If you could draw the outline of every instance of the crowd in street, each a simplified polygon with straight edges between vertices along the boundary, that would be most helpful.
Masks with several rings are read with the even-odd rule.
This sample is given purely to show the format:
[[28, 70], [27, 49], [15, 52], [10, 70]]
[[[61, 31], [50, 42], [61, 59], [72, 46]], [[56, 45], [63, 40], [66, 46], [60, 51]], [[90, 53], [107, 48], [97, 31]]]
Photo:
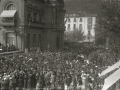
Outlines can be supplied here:
[[101, 90], [104, 81], [102, 77], [101, 79], [99, 76], [102, 71], [108, 66], [107, 63], [108, 62], [107, 60], [105, 65], [104, 62], [100, 62], [100, 64], [93, 62], [93, 60], [89, 60], [83, 55], [78, 52], [71, 52], [63, 51], [53, 52], [46, 51], [42, 52], [32, 52], [28, 54], [25, 54], [17, 55], [11, 58], [5, 57], [7, 58], [1, 59], [0, 64], [0, 90], [27, 90], [25, 89], [32, 90], [58, 90], [56, 89], [63, 90]]

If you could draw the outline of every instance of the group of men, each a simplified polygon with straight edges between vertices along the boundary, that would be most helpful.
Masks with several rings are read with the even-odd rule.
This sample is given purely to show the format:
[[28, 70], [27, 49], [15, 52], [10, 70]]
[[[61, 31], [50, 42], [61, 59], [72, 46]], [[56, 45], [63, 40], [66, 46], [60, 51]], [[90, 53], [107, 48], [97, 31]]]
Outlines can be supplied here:
[[97, 65], [97, 64], [90, 60], [88, 60], [81, 55], [77, 52], [69, 52], [63, 51], [53, 52], [45, 51], [43, 52], [32, 52], [28, 54], [26, 54], [16, 55], [15, 57], [11, 58], [7, 57], [3, 59], [1, 59], [0, 64], [0, 90], [27, 90], [25, 89], [32, 90], [58, 90], [99, 90], [102, 88], [103, 84], [103, 80], [99, 76], [101, 72], [104, 68], [104, 66]]
[[10, 45], [4, 46], [4, 45], [0, 43], [0, 54], [2, 52], [3, 53], [4, 52], [15, 51], [16, 49], [15, 45]]

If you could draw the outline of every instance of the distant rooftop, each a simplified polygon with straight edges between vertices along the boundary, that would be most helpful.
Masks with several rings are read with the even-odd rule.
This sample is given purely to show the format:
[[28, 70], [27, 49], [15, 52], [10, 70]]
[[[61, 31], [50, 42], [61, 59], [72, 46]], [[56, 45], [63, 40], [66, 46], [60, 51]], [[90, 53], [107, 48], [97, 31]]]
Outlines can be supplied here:
[[96, 17], [98, 15], [94, 14], [89, 14], [85, 12], [79, 12], [81, 11], [77, 12], [66, 12], [65, 16], [66, 18], [73, 17]]

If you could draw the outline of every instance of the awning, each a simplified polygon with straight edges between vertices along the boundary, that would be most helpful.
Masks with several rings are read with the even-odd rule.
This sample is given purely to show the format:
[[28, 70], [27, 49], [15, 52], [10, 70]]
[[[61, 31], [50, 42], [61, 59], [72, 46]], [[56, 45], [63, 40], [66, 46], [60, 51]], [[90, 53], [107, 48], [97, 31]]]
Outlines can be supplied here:
[[14, 17], [15, 14], [17, 10], [3, 10], [3, 11], [0, 16], [1, 17]]

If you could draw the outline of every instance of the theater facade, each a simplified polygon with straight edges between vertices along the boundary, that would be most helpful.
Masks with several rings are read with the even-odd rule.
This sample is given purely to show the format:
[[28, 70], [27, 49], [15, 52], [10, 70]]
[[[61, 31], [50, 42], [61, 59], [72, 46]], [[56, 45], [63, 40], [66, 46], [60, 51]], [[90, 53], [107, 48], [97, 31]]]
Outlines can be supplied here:
[[18, 50], [22, 50], [23, 51], [28, 52], [31, 50], [55, 50], [59, 49], [63, 47], [64, 31], [65, 31], [64, 20], [65, 11], [64, 8], [64, 1], [62, 0], [0, 0], [0, 43], [4, 45], [5, 46], [14, 45]]

